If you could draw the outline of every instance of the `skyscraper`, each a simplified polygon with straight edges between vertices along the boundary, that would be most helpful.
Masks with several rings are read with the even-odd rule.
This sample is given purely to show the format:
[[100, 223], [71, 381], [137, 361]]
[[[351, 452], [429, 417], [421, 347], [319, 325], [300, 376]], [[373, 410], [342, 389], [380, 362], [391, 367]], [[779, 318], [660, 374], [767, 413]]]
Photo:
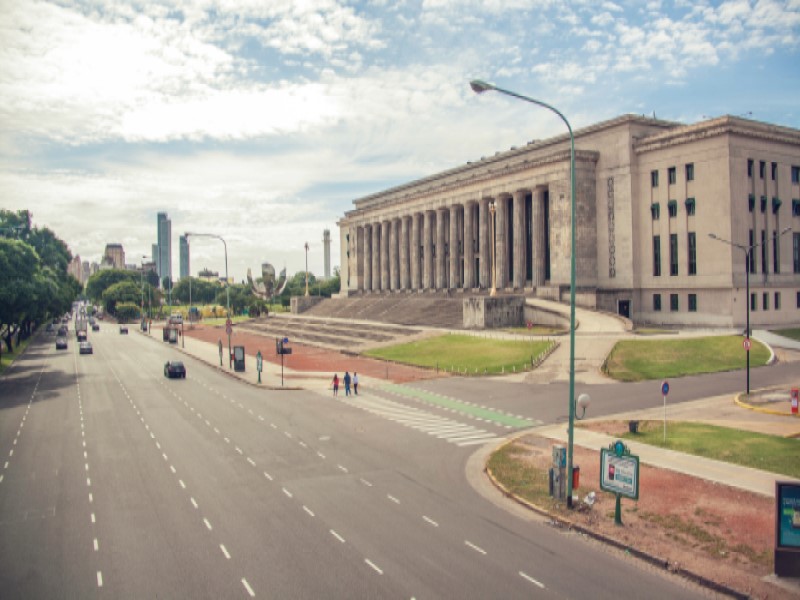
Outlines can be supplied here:
[[184, 234], [179, 239], [179, 265], [180, 269], [179, 271], [180, 279], [190, 276], [190, 255], [188, 239]]
[[324, 280], [330, 279], [331, 275], [330, 254], [330, 246], [331, 242], [330, 231], [331, 230], [325, 229], [323, 233], [324, 257]]
[[171, 222], [166, 213], [161, 212], [157, 214], [157, 239], [159, 254], [157, 265], [159, 280], [159, 285], [163, 286], [163, 281], [167, 276], [172, 282], [171, 241]]

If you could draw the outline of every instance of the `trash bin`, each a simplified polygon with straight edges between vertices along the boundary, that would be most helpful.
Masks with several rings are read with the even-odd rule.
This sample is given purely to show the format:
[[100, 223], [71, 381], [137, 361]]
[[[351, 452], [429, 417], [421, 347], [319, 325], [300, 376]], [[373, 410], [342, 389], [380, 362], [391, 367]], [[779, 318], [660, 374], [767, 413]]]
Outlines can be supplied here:
[[573, 466], [572, 479], [572, 488], [575, 489], [579, 488], [580, 482], [580, 466]]
[[233, 355], [234, 371], [239, 372], [245, 372], [245, 346], [233, 346]]
[[629, 432], [633, 434], [637, 434], [638, 433], [638, 429], [639, 421], [634, 420], [630, 420], [632, 421], [629, 421]]

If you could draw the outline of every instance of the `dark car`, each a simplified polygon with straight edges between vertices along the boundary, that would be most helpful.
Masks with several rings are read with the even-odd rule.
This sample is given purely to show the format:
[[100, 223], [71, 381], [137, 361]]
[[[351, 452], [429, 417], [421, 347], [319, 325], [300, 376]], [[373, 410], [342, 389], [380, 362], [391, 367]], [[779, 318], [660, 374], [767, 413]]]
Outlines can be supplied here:
[[92, 331], [98, 331], [100, 330], [100, 326], [99, 323], [96, 322], [92, 324]]
[[76, 337], [78, 342], [83, 342], [87, 341], [87, 332], [82, 330], [81, 330], [76, 333]]
[[180, 378], [186, 378], [186, 369], [183, 363], [179, 361], [166, 361], [164, 368], [164, 375], [169, 378], [177, 377]]
[[55, 346], [57, 350], [66, 350], [68, 347], [67, 341], [66, 337], [62, 336], [58, 336], [60, 337], [57, 337]]
[[91, 343], [87, 341], [85, 341], [80, 343], [79, 348], [79, 353], [82, 354], [93, 354], [93, 348]]
[[128, 334], [128, 327], [125, 325], [120, 325], [120, 326], [119, 330], [120, 334]]

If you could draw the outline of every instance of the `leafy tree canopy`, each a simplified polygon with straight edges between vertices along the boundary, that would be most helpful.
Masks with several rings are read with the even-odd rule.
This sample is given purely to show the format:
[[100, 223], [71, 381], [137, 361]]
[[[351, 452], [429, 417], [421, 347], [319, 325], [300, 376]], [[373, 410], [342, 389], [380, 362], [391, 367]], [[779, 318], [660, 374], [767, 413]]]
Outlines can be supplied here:
[[105, 269], [99, 271], [91, 276], [87, 282], [86, 287], [86, 295], [95, 303], [101, 303], [103, 299], [103, 294], [107, 289], [113, 285], [124, 281], [128, 281], [139, 285], [141, 282], [141, 274], [136, 272], [122, 269]]

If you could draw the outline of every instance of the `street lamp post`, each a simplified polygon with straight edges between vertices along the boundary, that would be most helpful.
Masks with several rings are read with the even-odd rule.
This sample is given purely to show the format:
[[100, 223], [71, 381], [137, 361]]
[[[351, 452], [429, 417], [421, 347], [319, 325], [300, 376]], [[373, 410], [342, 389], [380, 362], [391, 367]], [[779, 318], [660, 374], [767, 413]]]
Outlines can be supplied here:
[[309, 285], [308, 262], [308, 257], [309, 245], [307, 241], [304, 246], [305, 250], [305, 296], [308, 297], [309, 295]]
[[[223, 243], [225, 260], [225, 275], [226, 299], [227, 319], [231, 318], [229, 288], [228, 265], [227, 245], [224, 239], [220, 235], [208, 233], [194, 233], [186, 232], [185, 235], [188, 243], [188, 236], [205, 237], [209, 237], [217, 239]], [[231, 362], [231, 337], [230, 328], [226, 327], [227, 331], [229, 356], [229, 366]]]
[[[749, 342], [751, 330], [750, 329], [750, 293], [749, 276], [753, 250], [761, 246], [763, 242], [759, 242], [748, 246], [730, 241], [720, 237], [713, 233], [709, 233], [709, 238], [726, 244], [732, 247], [737, 248], [743, 251], [745, 256], [746, 292], [745, 304], [746, 308], [746, 321], [745, 338], [748, 342], [746, 346], [746, 394], [750, 396], [750, 351]], [[791, 230], [791, 227], [786, 227], [779, 233], [775, 235], [776, 239]]]
[[568, 471], [567, 482], [567, 506], [572, 509], [572, 480], [575, 407], [574, 389], [575, 359], [575, 298], [576, 276], [576, 227], [575, 166], [574, 136], [570, 123], [562, 113], [554, 107], [546, 103], [496, 86], [480, 80], [474, 80], [469, 83], [473, 91], [479, 94], [491, 90], [543, 107], [553, 112], [560, 117], [568, 129], [570, 140], [570, 178], [571, 200], [571, 241], [570, 264], [570, 345], [569, 368], [569, 414], [567, 464]]
[[491, 235], [490, 234], [491, 242], [490, 248], [491, 252], [492, 284], [490, 292], [490, 296], [494, 297], [497, 293], [496, 286], [496, 251], [495, 228], [495, 221], [496, 205], [495, 201], [489, 201], [488, 210], [490, 214], [490, 219], [489, 219]]

